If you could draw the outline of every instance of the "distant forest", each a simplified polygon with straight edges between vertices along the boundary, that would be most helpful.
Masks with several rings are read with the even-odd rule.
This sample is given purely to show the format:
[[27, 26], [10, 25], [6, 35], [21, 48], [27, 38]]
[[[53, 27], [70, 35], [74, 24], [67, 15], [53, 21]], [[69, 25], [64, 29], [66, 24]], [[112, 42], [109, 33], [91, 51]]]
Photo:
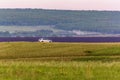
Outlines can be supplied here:
[[82, 11], [68, 10], [57, 10], [33, 9], [0, 9], [0, 26], [33, 26], [33, 27], [41, 25], [50, 25], [54, 26], [55, 29], [57, 29], [69, 31], [75, 30], [86, 31], [95, 32], [115, 34], [120, 34], [120, 12], [118, 11], [88, 11], [80, 10]]

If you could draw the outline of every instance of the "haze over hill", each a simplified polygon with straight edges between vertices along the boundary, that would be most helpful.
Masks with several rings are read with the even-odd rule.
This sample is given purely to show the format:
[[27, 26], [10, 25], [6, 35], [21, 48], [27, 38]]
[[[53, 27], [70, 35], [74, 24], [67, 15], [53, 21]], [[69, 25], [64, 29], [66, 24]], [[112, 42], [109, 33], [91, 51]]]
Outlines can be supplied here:
[[0, 9], [0, 36], [4, 37], [19, 36], [29, 37], [34, 36], [34, 37], [37, 36], [49, 37], [54, 36], [71, 36], [69, 37], [78, 36], [119, 36], [120, 32], [120, 11], [86, 11], [82, 10], [78, 11], [72, 10], [56, 10], [38, 9]]

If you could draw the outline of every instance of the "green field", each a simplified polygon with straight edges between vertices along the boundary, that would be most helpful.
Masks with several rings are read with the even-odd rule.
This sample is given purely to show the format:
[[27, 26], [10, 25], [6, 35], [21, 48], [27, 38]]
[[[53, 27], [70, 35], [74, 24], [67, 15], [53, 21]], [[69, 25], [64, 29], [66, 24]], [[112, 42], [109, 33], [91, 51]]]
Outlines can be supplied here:
[[49, 43], [29, 42], [1, 42], [0, 45], [0, 80], [119, 80], [120, 78], [120, 43]]

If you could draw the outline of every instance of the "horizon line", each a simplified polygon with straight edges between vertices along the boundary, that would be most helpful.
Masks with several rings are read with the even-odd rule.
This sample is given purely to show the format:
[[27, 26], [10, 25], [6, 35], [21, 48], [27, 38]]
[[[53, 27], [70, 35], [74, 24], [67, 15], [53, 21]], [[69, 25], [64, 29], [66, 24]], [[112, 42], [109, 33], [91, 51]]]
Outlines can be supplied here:
[[71, 11], [120, 11], [120, 10], [114, 10], [104, 9], [106, 10], [98, 9], [60, 9], [48, 8], [0, 8], [1, 9], [32, 9], [45, 10], [58, 10]]

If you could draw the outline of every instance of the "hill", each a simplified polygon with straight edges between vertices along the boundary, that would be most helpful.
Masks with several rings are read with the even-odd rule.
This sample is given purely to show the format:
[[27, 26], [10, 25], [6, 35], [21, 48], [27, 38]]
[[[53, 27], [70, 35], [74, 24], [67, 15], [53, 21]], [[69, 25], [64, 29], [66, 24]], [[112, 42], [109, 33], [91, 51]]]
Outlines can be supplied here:
[[[15, 26], [17, 27], [25, 26], [29, 27], [32, 26], [31, 30], [32, 29], [36, 28], [36, 26], [49, 26], [47, 30], [54, 31], [49, 33], [52, 34], [47, 36], [59, 36], [63, 35], [68, 36], [72, 36], [87, 35], [92, 35], [96, 34], [98, 35], [109, 34], [120, 34], [120, 12], [118, 11], [83, 11], [85, 10], [80, 11], [62, 10], [57, 10], [33, 9], [0, 9], [0, 26], [8, 27], [9, 26]], [[42, 35], [39, 36], [46, 36], [45, 33], [38, 33]], [[19, 30], [15, 30], [18, 31], [19, 33]], [[62, 33], [64, 34], [59, 34]], [[23, 28], [25, 27], [21, 27]], [[44, 32], [46, 32], [45, 30]], [[30, 34], [29, 32], [28, 34]], [[26, 30], [26, 27], [25, 28]], [[46, 31], [46, 28], [45, 29]], [[60, 32], [61, 31], [63, 32]]]

